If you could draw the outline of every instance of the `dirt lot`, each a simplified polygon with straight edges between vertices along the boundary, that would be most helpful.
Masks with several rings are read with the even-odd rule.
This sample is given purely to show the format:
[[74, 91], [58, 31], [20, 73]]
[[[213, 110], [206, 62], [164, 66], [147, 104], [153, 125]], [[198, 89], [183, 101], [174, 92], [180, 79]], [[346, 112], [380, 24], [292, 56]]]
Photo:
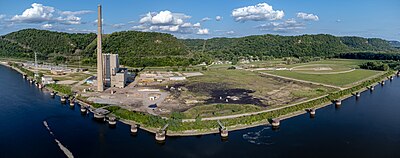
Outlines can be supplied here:
[[307, 84], [276, 78], [264, 76], [255, 72], [240, 70], [217, 70], [213, 71], [206, 71], [203, 76], [190, 78], [186, 81], [177, 82], [155, 86], [153, 88], [159, 88], [172, 94], [162, 103], [165, 105], [182, 105], [180, 106], [174, 106], [173, 110], [184, 111], [194, 106], [219, 103], [220, 104], [250, 104], [264, 107], [279, 106], [302, 101], [308, 99], [322, 95], [334, 90], [334, 89], [321, 86]]

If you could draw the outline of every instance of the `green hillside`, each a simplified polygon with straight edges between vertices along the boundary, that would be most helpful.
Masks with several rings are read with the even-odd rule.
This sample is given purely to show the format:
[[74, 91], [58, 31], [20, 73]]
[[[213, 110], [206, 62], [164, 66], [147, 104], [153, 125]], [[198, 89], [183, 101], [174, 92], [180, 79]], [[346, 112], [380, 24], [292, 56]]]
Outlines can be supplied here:
[[[269, 35], [258, 35], [235, 38], [214, 38], [205, 40], [201, 39], [178, 39], [171, 34], [151, 32], [127, 31], [115, 32], [111, 34], [103, 35], [103, 53], [118, 53], [120, 57], [120, 63], [129, 66], [182, 66], [193, 65], [205, 62], [210, 62], [214, 60], [225, 60], [236, 61], [241, 58], [245, 58], [251, 56], [261, 59], [266, 59], [272, 57], [345, 57], [358, 58], [357, 53], [364, 52], [363, 58], [368, 55], [368, 58], [376, 58], [375, 54], [365, 54], [365, 52], [380, 53], [380, 56], [388, 54], [398, 54], [399, 49], [394, 46], [394, 42], [375, 38], [347, 37], [338, 37], [324, 34], [314, 35], [289, 36]], [[96, 61], [96, 34], [92, 33], [88, 34], [79, 33], [75, 34], [33, 29], [24, 29], [0, 37], [0, 57], [25, 58], [33, 58], [33, 53], [37, 52], [40, 59], [58, 63], [77, 63], [80, 59], [82, 64], [94, 65]]]
[[[150, 66], [184, 65], [195, 64], [192, 59], [193, 55], [189, 53], [185, 45], [179, 40], [170, 34], [151, 32], [127, 31], [123, 31], [121, 32], [117, 32], [104, 36], [103, 41], [103, 53], [118, 53], [120, 58], [120, 63], [125, 65], [132, 66], [141, 66], [143, 65]], [[85, 49], [85, 53], [91, 53], [95, 55], [97, 44], [95, 40], [94, 42]]]
[[214, 38], [205, 40], [197, 39], [193, 39], [181, 40], [193, 51], [199, 51], [210, 52], [215, 56], [222, 59], [231, 60], [236, 57], [241, 56], [259, 56], [288, 57], [317, 56], [335, 56], [340, 53], [356, 51], [386, 51], [391, 52], [400, 50], [394, 48], [389, 42], [381, 39], [369, 39], [358, 37], [337, 37], [330, 35], [321, 34], [317, 35], [286, 36], [272, 35], [259, 35], [236, 38]]

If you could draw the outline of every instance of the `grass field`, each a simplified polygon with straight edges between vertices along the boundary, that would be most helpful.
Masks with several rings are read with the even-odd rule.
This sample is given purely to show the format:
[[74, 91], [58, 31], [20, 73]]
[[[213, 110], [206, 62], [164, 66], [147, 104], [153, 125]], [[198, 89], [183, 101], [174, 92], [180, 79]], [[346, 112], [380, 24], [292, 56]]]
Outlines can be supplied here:
[[90, 76], [91, 76], [90, 74], [80, 73], [70, 73], [65, 75], [59, 76], [54, 76], [53, 79], [56, 80], [61, 81], [66, 80], [81, 81], [89, 77]]
[[309, 74], [301, 73], [294, 71], [287, 71], [289, 70], [281, 71], [265, 71], [268, 73], [286, 77], [292, 78], [309, 81], [337, 86], [343, 87], [345, 86], [353, 83], [381, 73], [383, 72], [381, 71], [377, 71], [367, 70], [357, 69], [355, 70], [350, 72], [337, 74]]
[[315, 62], [293, 64], [289, 65], [285, 65], [284, 67], [291, 70], [288, 70], [264, 71], [264, 72], [276, 75], [302, 80], [315, 82], [325, 84], [336, 86], [343, 87], [351, 86], [351, 84], [364, 79], [375, 75], [382, 72], [376, 71], [359, 69], [359, 65], [366, 62], [372, 60], [363, 60], [341, 59], [327, 59], [329, 60], [313, 61]]
[[208, 117], [221, 116], [237, 114], [249, 112], [252, 112], [261, 110], [261, 107], [252, 105], [244, 104], [243, 105], [239, 104], [210, 104], [212, 105], [207, 105], [197, 106], [188, 110], [184, 112], [183, 113], [186, 119], [187, 118], [194, 118], [199, 117], [203, 118]]
[[287, 65], [286, 67], [288, 68], [292, 68], [298, 66], [306, 65], [317, 64], [323, 64], [336, 65], [343, 66], [351, 68], [358, 68], [360, 64], [365, 63], [363, 62], [372, 61], [370, 60], [362, 60], [344, 59], [327, 59], [329, 60], [313, 61], [315, 62], [303, 63]]
[[303, 65], [294, 67], [292, 67], [292, 71], [295, 71], [301, 73], [321, 74], [343, 72], [352, 70], [354, 68], [352, 68], [348, 66], [336, 64], [311, 64], [307, 65]]

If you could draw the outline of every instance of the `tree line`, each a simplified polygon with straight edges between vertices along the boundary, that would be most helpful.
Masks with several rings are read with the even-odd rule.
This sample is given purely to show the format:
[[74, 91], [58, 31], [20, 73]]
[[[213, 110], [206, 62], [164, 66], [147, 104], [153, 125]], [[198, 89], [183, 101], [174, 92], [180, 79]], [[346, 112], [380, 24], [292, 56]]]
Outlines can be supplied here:
[[[204, 62], [209, 64], [216, 60], [227, 60], [235, 63], [242, 59], [250, 59], [265, 60], [273, 58], [295, 57], [304, 62], [321, 58], [331, 57], [354, 58], [358, 59], [365, 58], [369, 58], [385, 60], [396, 60], [400, 59], [399, 55], [400, 49], [393, 46], [393, 42], [375, 38], [347, 37], [338, 37], [325, 34], [293, 36], [268, 35], [258, 35], [235, 38], [188, 39], [178, 39], [171, 34], [151, 32], [127, 31], [123, 31], [110, 34], [103, 35], [103, 53], [115, 53], [119, 54], [121, 64], [134, 67], [143, 66], [184, 66], [200, 64]], [[57, 63], [69, 64], [80, 63], [86, 65], [94, 65], [96, 62], [96, 34], [92, 33], [86, 34], [81, 33], [75, 34], [33, 29], [25, 29], [5, 35], [0, 37], [0, 56], [4, 57], [23, 58], [33, 58], [33, 53], [37, 51], [39, 59]], [[384, 52], [377, 54], [369, 54], [364, 52]]]

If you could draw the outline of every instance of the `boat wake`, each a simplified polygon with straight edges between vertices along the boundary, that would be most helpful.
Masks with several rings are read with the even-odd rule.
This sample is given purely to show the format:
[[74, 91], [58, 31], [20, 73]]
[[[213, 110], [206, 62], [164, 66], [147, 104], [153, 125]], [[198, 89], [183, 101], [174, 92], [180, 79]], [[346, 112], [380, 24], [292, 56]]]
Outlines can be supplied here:
[[53, 137], [55, 141], [58, 145], [59, 147], [64, 153], [68, 158], [74, 158], [73, 154], [63, 145], [61, 143], [58, 139], [56, 139], [54, 134], [51, 130], [47, 122], [48, 121], [43, 121], [43, 123], [46, 128]]
[[270, 139], [271, 136], [262, 135], [263, 131], [266, 130], [270, 129], [270, 127], [264, 127], [264, 128], [257, 132], [249, 132], [245, 134], [243, 134], [242, 138], [246, 140], [250, 143], [258, 145], [272, 145], [273, 143]]

